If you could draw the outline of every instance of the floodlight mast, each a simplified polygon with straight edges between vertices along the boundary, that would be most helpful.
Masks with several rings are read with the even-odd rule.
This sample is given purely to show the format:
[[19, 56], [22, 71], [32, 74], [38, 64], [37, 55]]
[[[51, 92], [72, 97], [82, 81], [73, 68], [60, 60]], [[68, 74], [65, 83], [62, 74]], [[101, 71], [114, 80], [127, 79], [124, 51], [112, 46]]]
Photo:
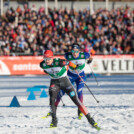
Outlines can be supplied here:
[[48, 14], [48, 0], [43, 1], [45, 2], [45, 12], [47, 16]]
[[3, 14], [3, 0], [1, 0], [1, 17]]
[[110, 9], [109, 8], [109, 0], [106, 0], [106, 10]]
[[91, 15], [94, 13], [93, 8], [93, 0], [90, 0], [90, 11]]

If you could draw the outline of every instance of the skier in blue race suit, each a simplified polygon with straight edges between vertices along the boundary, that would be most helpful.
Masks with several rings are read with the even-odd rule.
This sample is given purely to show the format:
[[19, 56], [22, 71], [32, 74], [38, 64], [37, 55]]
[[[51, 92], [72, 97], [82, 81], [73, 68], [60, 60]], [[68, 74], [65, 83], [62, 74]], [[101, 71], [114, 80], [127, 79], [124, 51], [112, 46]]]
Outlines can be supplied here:
[[[86, 52], [81, 52], [80, 50], [80, 46], [76, 43], [75, 42], [72, 46], [72, 52], [67, 52], [65, 55], [65, 59], [72, 62], [78, 66], [77, 69], [77, 71], [70, 67], [69, 66], [68, 72], [68, 74], [67, 72], [69, 78], [72, 84], [73, 83], [75, 82], [77, 91], [77, 94], [79, 99], [83, 104], [83, 91], [82, 91], [84, 87], [84, 84], [82, 80], [81, 79], [82, 78], [85, 82], [85, 80], [86, 78], [84, 70], [85, 65], [86, 61], [86, 59], [88, 64], [91, 63], [92, 59], [90, 54]], [[61, 99], [61, 97], [66, 93], [62, 90], [61, 90], [58, 95], [56, 100], [55, 105], [57, 107]], [[81, 119], [83, 115], [81, 111], [78, 108], [78, 118]], [[78, 72], [80, 74], [78, 75], [77, 72]], [[82, 77], [80, 78], [79, 76], [80, 75]]]

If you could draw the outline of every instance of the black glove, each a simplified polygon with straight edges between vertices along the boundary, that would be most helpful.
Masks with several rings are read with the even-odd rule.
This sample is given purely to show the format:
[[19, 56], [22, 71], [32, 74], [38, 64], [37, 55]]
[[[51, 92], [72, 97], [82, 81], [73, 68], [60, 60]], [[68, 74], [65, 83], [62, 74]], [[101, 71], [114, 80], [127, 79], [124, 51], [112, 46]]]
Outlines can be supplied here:
[[44, 70], [45, 71], [43, 72], [48, 74], [48, 72]]
[[90, 59], [88, 61], [87, 59], [87, 64], [89, 64], [93, 61]]
[[66, 60], [60, 59], [59, 63], [60, 67], [62, 67], [66, 65], [67, 64], [68, 64]]

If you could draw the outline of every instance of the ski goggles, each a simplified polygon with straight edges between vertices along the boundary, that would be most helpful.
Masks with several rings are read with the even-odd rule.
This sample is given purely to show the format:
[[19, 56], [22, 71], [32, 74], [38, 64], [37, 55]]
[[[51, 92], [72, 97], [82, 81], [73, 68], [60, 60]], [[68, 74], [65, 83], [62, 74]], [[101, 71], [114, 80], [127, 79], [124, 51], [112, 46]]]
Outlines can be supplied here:
[[78, 51], [72, 50], [72, 53], [79, 53], [81, 51]]
[[44, 61], [49, 61], [53, 58], [50, 58], [44, 57]]

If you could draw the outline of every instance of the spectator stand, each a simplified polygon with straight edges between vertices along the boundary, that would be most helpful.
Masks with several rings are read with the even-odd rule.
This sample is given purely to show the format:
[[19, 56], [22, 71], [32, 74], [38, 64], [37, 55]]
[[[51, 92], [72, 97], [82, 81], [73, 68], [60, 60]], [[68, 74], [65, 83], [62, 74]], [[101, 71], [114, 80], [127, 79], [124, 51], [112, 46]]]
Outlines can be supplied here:
[[58, 53], [63, 54], [71, 50], [71, 45], [75, 42], [79, 43], [82, 51], [89, 51], [94, 50], [96, 54], [110, 55], [115, 54], [119, 55], [120, 54], [130, 54], [134, 53], [134, 9], [132, 9], [128, 6], [122, 7], [122, 6], [112, 10], [109, 10], [101, 8], [97, 9], [92, 15], [90, 9], [86, 8], [82, 10], [78, 9], [77, 11], [74, 9], [61, 8], [57, 9], [55, 8], [53, 9], [49, 8], [48, 15], [46, 15], [44, 7], [37, 9], [35, 4], [31, 9], [26, 3], [23, 8], [19, 6], [15, 9], [11, 6], [0, 19], [0, 56], [15, 56], [18, 54], [38, 56], [43, 54], [44, 50], [50, 49], [56, 54]]

